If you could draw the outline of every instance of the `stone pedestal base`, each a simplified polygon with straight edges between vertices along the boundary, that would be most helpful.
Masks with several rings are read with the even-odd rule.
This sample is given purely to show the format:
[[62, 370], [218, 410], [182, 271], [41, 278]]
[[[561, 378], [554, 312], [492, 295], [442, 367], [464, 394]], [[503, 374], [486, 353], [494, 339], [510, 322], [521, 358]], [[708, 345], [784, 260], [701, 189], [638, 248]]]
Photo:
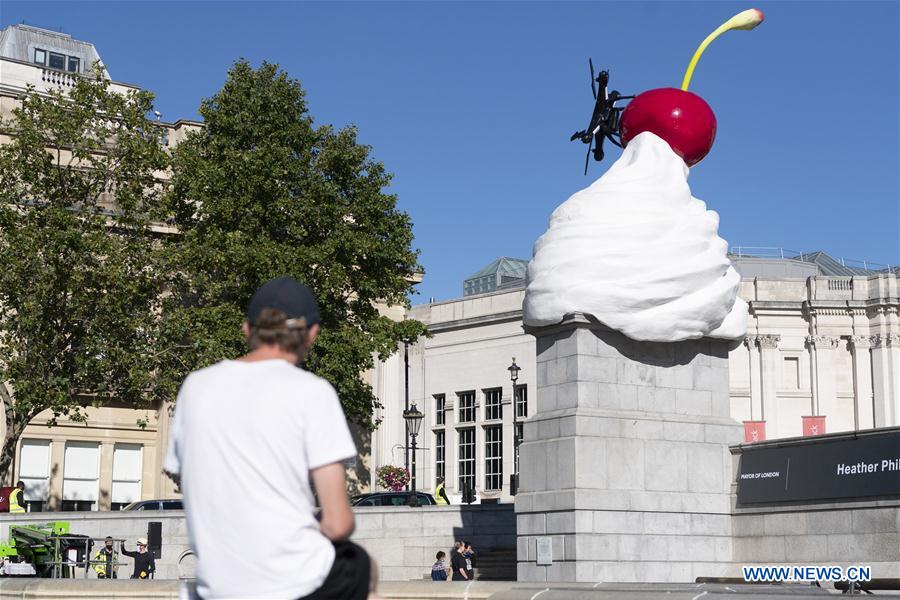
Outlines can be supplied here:
[[[727, 445], [741, 442], [741, 426], [730, 418], [727, 341], [707, 339], [675, 343], [636, 342], [578, 313], [567, 317], [561, 325], [531, 330], [537, 339], [537, 411], [526, 423], [520, 458], [521, 488], [516, 498], [518, 581], [637, 582], [657, 581], [686, 582], [699, 575], [714, 576], [731, 572], [732, 551], [730, 502], [731, 460]], [[552, 563], [546, 564], [548, 541]]]

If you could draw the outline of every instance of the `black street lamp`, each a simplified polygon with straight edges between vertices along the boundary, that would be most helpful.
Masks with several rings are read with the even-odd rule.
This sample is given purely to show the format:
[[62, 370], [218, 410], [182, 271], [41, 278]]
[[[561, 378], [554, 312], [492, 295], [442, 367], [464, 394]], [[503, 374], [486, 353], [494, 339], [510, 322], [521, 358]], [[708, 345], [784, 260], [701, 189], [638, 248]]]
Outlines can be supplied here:
[[516, 383], [518, 379], [519, 371], [522, 369], [515, 363], [515, 357], [512, 357], [512, 363], [508, 368], [512, 385], [512, 405], [514, 448], [514, 472], [510, 478], [510, 494], [514, 496], [517, 494], [518, 485], [519, 463], [519, 448], [520, 438], [518, 431], [517, 417], [518, 409], [516, 395]]
[[417, 446], [416, 439], [420, 429], [424, 414], [417, 409], [414, 402], [408, 409], [404, 410], [403, 414], [411, 440], [411, 488], [408, 503], [408, 505], [413, 507], [418, 506], [418, 502], [416, 488], [416, 452]]

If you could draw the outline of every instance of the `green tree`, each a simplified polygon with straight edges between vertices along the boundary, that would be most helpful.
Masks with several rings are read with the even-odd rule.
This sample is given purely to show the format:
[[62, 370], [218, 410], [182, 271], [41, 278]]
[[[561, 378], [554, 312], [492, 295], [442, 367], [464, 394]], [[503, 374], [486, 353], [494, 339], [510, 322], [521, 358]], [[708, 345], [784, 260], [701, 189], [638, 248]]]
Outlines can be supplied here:
[[264, 63], [257, 69], [240, 60], [230, 70], [223, 88], [199, 107], [207, 127], [188, 136], [174, 152], [170, 211], [181, 234], [172, 240], [170, 272], [177, 273], [165, 318], [169, 339], [177, 341], [180, 351], [171, 353], [169, 372], [174, 373], [244, 353], [246, 347], [240, 331], [246, 306], [255, 288], [270, 278], [288, 274], [308, 284], [317, 295], [324, 327], [306, 366], [335, 385], [349, 419], [370, 428], [377, 399], [359, 374], [373, 365], [373, 354], [385, 357], [395, 352], [400, 341], [416, 339], [425, 329], [416, 321], [395, 322], [377, 312], [376, 303], [406, 306], [412, 278], [419, 270], [409, 216], [396, 208], [396, 197], [385, 192], [391, 178], [381, 163], [370, 158], [370, 148], [357, 142], [355, 128], [314, 127], [302, 88], [275, 65]]
[[5, 435], [0, 456], [0, 477], [7, 477], [14, 457], [16, 444], [26, 425], [42, 412], [49, 409], [48, 426], [61, 416], [84, 422], [86, 405], [115, 401], [147, 406], [159, 397], [154, 374], [155, 322], [159, 310], [160, 274], [154, 267], [154, 245], [150, 219], [160, 210], [165, 185], [156, 176], [167, 168], [169, 158], [160, 143], [158, 126], [145, 118], [152, 109], [152, 94], [144, 91], [116, 92], [96, 69], [93, 78], [79, 77], [68, 92], [37, 93], [32, 87], [21, 97], [21, 104], [0, 127], [12, 139], [0, 147], [0, 394], [5, 415]]

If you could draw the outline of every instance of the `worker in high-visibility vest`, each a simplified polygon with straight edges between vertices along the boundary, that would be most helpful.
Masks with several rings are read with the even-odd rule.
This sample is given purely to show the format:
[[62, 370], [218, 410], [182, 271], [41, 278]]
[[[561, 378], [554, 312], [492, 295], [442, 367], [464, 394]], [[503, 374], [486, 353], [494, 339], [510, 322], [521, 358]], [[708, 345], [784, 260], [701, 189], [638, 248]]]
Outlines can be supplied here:
[[441, 505], [450, 505], [449, 499], [446, 493], [445, 489], [444, 478], [440, 476], [437, 481], [437, 485], [435, 489], [435, 494], [434, 496], [436, 504]]
[[94, 558], [94, 569], [97, 574], [98, 579], [113, 579], [117, 578], [118, 554], [115, 550], [114, 545], [114, 539], [110, 536], [105, 537], [105, 545], [96, 554]]
[[26, 513], [24, 495], [25, 485], [23, 481], [18, 481], [15, 488], [11, 492], [9, 496], [9, 513]]

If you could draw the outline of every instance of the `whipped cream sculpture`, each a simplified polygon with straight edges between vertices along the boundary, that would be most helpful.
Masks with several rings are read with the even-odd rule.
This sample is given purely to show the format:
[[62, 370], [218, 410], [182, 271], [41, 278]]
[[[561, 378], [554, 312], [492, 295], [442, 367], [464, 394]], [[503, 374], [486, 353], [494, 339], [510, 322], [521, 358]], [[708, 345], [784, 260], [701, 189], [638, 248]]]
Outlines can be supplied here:
[[745, 336], [748, 305], [736, 296], [741, 279], [727, 258], [727, 243], [717, 235], [719, 216], [691, 194], [687, 180], [689, 169], [707, 154], [715, 138], [716, 118], [705, 100], [686, 90], [700, 55], [714, 38], [731, 29], [752, 29], [764, 19], [760, 11], [753, 9], [740, 13], [714, 31], [699, 47], [687, 70], [681, 89], [665, 88], [647, 91], [635, 97], [621, 114], [621, 140], [626, 150], [605, 174], [588, 187], [574, 194], [553, 212], [547, 231], [535, 242], [533, 257], [529, 264], [523, 312], [525, 325], [544, 326], [558, 323], [569, 313], [582, 312], [593, 316], [601, 322], [635, 340], [669, 342], [708, 337], [735, 339]]

